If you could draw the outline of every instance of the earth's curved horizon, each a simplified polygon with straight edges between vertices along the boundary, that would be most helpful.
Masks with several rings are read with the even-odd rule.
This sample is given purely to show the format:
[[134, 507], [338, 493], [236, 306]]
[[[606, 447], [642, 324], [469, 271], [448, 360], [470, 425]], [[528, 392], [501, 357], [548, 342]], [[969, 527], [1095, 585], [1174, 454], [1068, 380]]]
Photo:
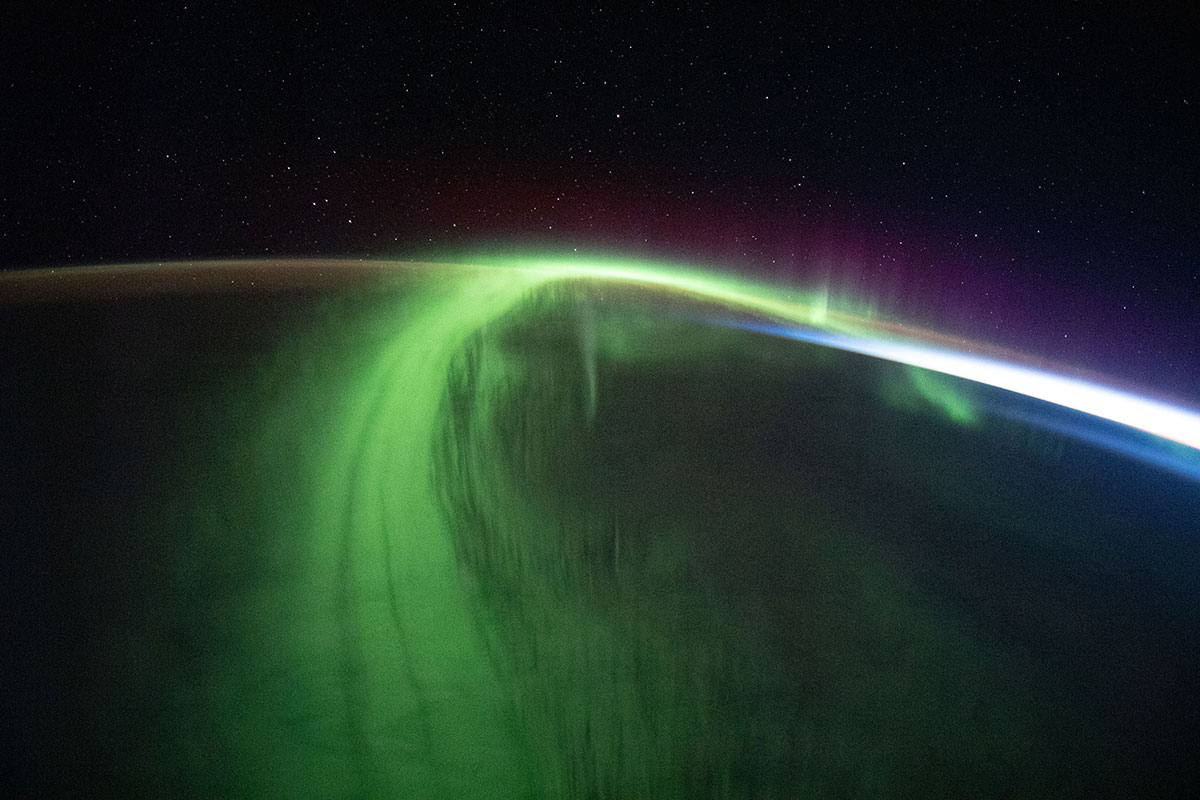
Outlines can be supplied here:
[[795, 796], [1181, 796], [1198, 786], [1195, 680], [1199, 675], [1200, 415], [1192, 408], [988, 346], [951, 341], [827, 297], [726, 276], [633, 264], [528, 260], [483, 266], [340, 260], [234, 260], [38, 270], [0, 275], [0, 362], [10, 377], [2, 399], [5, 539], [13, 579], [5, 586], [4, 743], [26, 792], [318, 797]]

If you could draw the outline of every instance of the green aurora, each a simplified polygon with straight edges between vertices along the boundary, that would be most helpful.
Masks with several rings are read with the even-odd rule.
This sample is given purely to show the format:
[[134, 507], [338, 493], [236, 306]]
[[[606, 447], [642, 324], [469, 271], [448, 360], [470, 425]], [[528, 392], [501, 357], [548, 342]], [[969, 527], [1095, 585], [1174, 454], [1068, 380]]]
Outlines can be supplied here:
[[[709, 274], [627, 264], [527, 262], [477, 266], [378, 264], [279, 313], [242, 358], [201, 365], [159, 414], [180, 432], [171, 468], [146, 479], [138, 508], [117, 520], [138, 530], [162, 564], [145, 608], [123, 612], [154, 646], [110, 656], [108, 672], [141, 675], [156, 688], [127, 690], [151, 709], [130, 731], [117, 784], [130, 793], [265, 797], [737, 797], [1115, 795], [1145, 783], [1140, 742], [1114, 752], [1090, 733], [1120, 728], [1085, 701], [1095, 676], [1066, 674], [1003, 631], [1017, 598], [1061, 580], [1008, 548], [1025, 547], [1080, 586], [1105, 579], [1120, 554], [1061, 536], [1075, 510], [1093, 503], [1088, 486], [1066, 489], [1055, 511], [1013, 488], [970, 454], [1000, 426], [984, 415], [979, 386], [956, 377], [704, 321], [724, 316], [859, 336], [904, 333], [867, 306], [831, 308], [828, 292], [801, 294]], [[240, 291], [280, 270], [363, 271], [363, 265], [227, 262], [202, 266]], [[881, 524], [842, 486], [937, 498]], [[1059, 436], [1006, 454], [1027, 471], [1053, 469], [1063, 453]], [[66, 774], [84, 773], [102, 748], [80, 727]], [[1056, 610], [1023, 621], [1043, 646], [1063, 630]], [[1015, 580], [978, 572], [975, 545], [1018, 571]], [[4, 276], [3, 291], [50, 277]], [[130, 267], [98, 269], [87, 281], [112, 280]], [[120, 696], [96, 715], [130, 712]], [[284, 306], [279, 292], [262, 294], [264, 306]], [[893, 483], [901, 461], [911, 487]], [[159, 624], [187, 629], [162, 639]], [[160, 276], [195, 267], [160, 265]], [[800, 457], [781, 443], [804, 441]]]

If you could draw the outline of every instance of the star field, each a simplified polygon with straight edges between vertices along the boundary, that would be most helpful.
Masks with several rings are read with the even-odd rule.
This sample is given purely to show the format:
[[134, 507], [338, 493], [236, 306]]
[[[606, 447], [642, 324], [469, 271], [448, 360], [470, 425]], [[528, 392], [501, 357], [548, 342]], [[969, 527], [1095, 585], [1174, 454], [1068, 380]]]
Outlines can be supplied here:
[[254, 255], [460, 256], [495, 248], [609, 251], [692, 260], [801, 280], [831, 272], [864, 291], [945, 298], [989, 335], [1090, 342], [1072, 355], [1111, 358], [1121, 370], [1142, 359], [1156, 382], [1179, 388], [1200, 375], [1182, 354], [1200, 297], [1195, 41], [1198, 15], [1185, 4], [1148, 10], [1073, 7], [990, 13], [942, 6], [757, 9], [709, 4], [680, 9], [649, 2], [631, 10], [602, 4], [566, 9], [440, 7], [436, 10], [265, 11], [186, 4], [136, 10], [94, 7], [17, 11], [10, 25], [0, 198], [0, 265], [7, 268], [151, 259]]

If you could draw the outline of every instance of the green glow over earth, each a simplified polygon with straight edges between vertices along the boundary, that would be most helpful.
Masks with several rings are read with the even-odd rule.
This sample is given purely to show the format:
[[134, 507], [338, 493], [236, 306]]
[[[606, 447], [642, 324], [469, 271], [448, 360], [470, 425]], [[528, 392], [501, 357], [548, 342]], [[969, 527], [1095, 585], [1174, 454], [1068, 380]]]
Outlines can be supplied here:
[[[1162, 743], [1124, 732], [1187, 722], [1159, 688], [1190, 677], [1195, 591], [1189, 554], [1161, 555], [1182, 542], [1190, 519], [1167, 488], [1122, 494], [1144, 477], [1116, 472], [1118, 448], [1075, 443], [1082, 416], [1053, 394], [1034, 431], [1013, 399], [992, 389], [1030, 376], [966, 354], [863, 303], [674, 266], [510, 257], [476, 265], [333, 261], [224, 262], [44, 271], [0, 278], [0, 297], [13, 303], [16, 352], [63, 340], [15, 384], [4, 413], [35, 431], [63, 431], [61, 452], [39, 444], [13, 463], [48, 511], [28, 518], [25, 560], [36, 565], [45, 540], [83, 564], [66, 591], [20, 599], [73, 636], [28, 646], [62, 679], [39, 678], [68, 713], [42, 716], [34, 699], [10, 713], [29, 721], [28, 785], [44, 794], [71, 794], [88, 785], [103, 794], [323, 798], [1064, 796], [1170, 793], [1191, 778], [1157, 768]], [[1187, 410], [1179, 408], [1165, 452], [1183, 476], [1194, 462]], [[80, 499], [44, 489], [76, 458]], [[53, 393], [78, 383], [82, 396], [63, 403]], [[1168, 632], [1177, 645], [1164, 655], [1151, 646]]]

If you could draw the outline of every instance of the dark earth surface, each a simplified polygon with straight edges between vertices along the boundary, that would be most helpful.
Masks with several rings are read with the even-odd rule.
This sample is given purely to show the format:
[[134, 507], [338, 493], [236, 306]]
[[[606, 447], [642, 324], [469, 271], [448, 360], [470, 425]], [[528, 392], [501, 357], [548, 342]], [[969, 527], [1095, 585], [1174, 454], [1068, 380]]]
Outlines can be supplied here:
[[[520, 794], [575, 797], [1187, 796], [1199, 785], [1200, 493], [1194, 483], [1065, 436], [986, 414], [977, 425], [957, 424], [914, 394], [902, 366], [695, 321], [690, 302], [648, 291], [606, 291], [586, 284], [536, 292], [458, 346], [444, 381], [442, 419], [428, 459], [463, 586], [491, 664], [512, 710], [509, 723], [523, 756]], [[373, 796], [372, 784], [353, 770], [300, 790], [267, 770], [241, 767], [246, 747], [299, 759], [288, 739], [319, 723], [297, 716], [260, 742], [229, 722], [220, 677], [252, 669], [238, 654], [276, 624], [264, 615], [232, 632], [220, 624], [289, 580], [287, 549], [304, 531], [275, 521], [320, 477], [304, 450], [329, 424], [352, 356], [381, 346], [370, 325], [427, 278], [358, 278], [326, 284], [290, 283], [219, 290], [0, 295], [0, 545], [3, 551], [0, 738], [14, 795], [244, 795]], [[373, 745], [350, 721], [323, 727], [329, 765]], [[982, 408], [1035, 402], [961, 382], [953, 388]], [[289, 407], [294, 420], [268, 441], [258, 436], [272, 408]], [[580, 318], [596, 328], [593, 356], [580, 347]], [[251, 713], [269, 717], [283, 701], [270, 692]], [[434, 771], [426, 796], [450, 795]], [[297, 689], [286, 702], [304, 707], [308, 695]]]

